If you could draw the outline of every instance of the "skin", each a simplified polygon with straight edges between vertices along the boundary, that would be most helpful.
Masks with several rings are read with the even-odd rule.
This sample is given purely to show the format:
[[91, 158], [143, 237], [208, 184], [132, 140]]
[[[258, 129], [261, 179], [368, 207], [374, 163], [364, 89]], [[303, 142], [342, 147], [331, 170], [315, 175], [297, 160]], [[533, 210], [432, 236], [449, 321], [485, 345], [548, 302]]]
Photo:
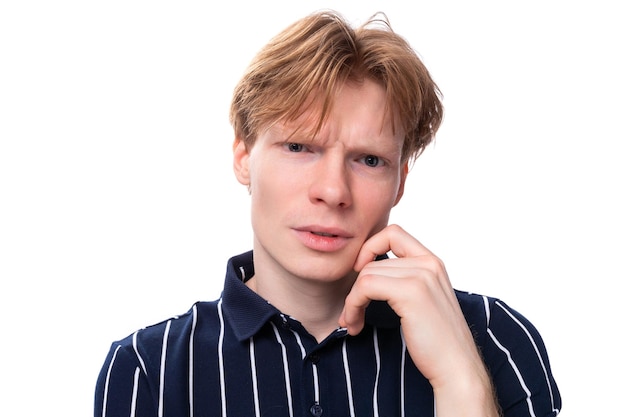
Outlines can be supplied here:
[[[400, 159], [404, 132], [393, 131], [390, 117], [384, 118], [385, 90], [377, 83], [367, 79], [361, 83], [346, 83], [336, 98], [332, 111], [319, 134], [312, 138], [304, 132], [293, 134], [297, 126], [312, 127], [315, 113], [306, 113], [292, 123], [276, 123], [260, 133], [251, 149], [238, 137], [234, 144], [234, 169], [237, 180], [250, 189], [255, 275], [247, 285], [282, 311], [298, 319], [319, 342], [339, 326], [346, 327], [350, 334], [358, 334], [364, 326], [364, 311], [371, 300], [386, 300], [400, 317], [409, 353], [413, 361], [433, 386], [438, 416], [498, 416], [489, 378], [457, 301], [443, 263], [417, 240], [397, 225], [388, 225], [390, 211], [402, 197], [409, 166]], [[375, 255], [392, 251], [397, 257], [373, 263]]]

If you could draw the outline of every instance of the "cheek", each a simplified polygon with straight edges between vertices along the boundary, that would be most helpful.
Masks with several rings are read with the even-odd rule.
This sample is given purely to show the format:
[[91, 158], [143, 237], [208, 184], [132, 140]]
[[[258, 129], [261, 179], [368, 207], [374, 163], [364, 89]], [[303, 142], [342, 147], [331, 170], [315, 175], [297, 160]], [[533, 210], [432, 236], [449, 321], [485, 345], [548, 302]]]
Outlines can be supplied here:
[[386, 226], [389, 219], [389, 215], [391, 210], [395, 204], [397, 196], [397, 192], [390, 190], [396, 190], [397, 185], [391, 184], [382, 184], [375, 186], [370, 185], [359, 190], [356, 202], [360, 208], [364, 219], [369, 219], [373, 224], [374, 229], [380, 228], [381, 229]]
[[294, 183], [293, 176], [285, 175], [284, 171], [278, 170], [276, 164], [251, 164], [250, 187], [251, 201], [254, 209], [258, 212], [268, 213], [267, 215], [278, 212], [278, 210], [286, 205], [288, 196], [294, 193]]

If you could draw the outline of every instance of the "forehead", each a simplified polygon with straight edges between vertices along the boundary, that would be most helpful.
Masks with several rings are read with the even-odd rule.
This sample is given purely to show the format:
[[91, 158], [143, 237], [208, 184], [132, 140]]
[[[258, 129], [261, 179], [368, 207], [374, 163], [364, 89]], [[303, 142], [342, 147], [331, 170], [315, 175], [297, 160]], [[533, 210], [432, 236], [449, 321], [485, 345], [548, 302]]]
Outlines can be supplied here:
[[337, 92], [331, 102], [325, 107], [324, 100], [317, 95], [308, 100], [300, 113], [293, 119], [279, 121], [268, 127], [281, 136], [297, 138], [301, 141], [305, 139], [309, 141], [326, 141], [336, 138], [349, 137], [363, 141], [374, 140], [379, 141], [383, 140], [402, 141], [404, 136], [403, 132], [398, 129], [397, 115], [388, 109], [386, 91], [382, 86], [371, 80], [367, 79], [361, 82], [345, 82]]

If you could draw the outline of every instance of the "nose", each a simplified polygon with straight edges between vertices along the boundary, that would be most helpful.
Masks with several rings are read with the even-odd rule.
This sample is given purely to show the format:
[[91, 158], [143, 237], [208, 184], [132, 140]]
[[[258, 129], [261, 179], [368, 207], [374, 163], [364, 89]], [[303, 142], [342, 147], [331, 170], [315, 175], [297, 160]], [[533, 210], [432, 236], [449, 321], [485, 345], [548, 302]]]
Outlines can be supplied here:
[[350, 206], [352, 203], [352, 198], [350, 182], [349, 170], [343, 158], [334, 157], [328, 156], [321, 159], [310, 174], [311, 175], [309, 192], [311, 201], [316, 204], [322, 203], [334, 208], [338, 207], [343, 208]]

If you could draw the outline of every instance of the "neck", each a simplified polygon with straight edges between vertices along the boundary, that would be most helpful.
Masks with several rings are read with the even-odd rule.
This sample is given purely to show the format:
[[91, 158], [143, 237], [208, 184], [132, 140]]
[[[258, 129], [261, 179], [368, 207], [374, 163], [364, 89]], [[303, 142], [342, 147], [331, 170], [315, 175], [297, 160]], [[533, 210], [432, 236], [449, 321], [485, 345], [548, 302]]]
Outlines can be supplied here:
[[265, 274], [255, 269], [255, 276], [248, 281], [246, 285], [281, 311], [299, 321], [314, 338], [319, 342], [326, 338], [330, 333], [339, 327], [338, 320], [344, 306], [345, 298], [352, 285], [353, 281], [350, 277], [337, 281], [329, 282], [319, 282], [291, 276], [287, 277], [272, 275]]

